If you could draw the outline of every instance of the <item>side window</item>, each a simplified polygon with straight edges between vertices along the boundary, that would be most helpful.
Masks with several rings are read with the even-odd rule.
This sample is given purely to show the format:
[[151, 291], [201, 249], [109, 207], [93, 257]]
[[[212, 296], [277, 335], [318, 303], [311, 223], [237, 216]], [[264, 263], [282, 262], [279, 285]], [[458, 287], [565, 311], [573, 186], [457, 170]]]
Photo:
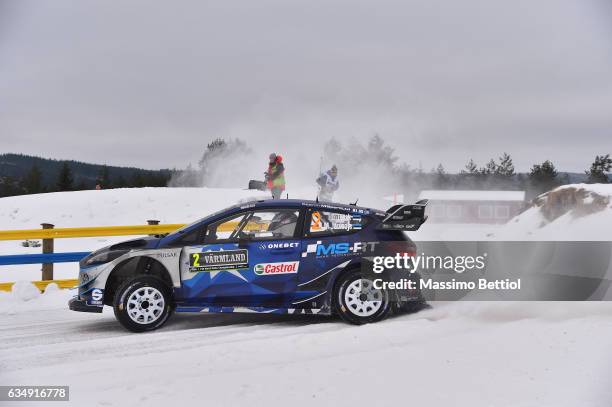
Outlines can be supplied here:
[[295, 210], [269, 210], [265, 211], [254, 211], [246, 222], [242, 231], [242, 235], [247, 238], [256, 239], [274, 239], [293, 238], [295, 233], [299, 216], [299, 211]]
[[264, 210], [260, 211], [253, 211], [239, 214], [232, 217], [223, 219], [208, 226], [206, 233], [205, 243], [220, 243], [234, 241], [241, 239], [274, 239], [293, 238], [294, 236], [299, 216], [299, 210]]
[[307, 222], [306, 227], [307, 234], [311, 236], [332, 235], [352, 233], [360, 230], [367, 224], [368, 218], [358, 214], [352, 214], [340, 212], [316, 210], [313, 210]]
[[225, 218], [214, 223], [208, 226], [205, 238], [205, 243], [214, 243], [230, 241], [237, 239], [240, 229], [243, 225], [246, 218], [251, 213], [240, 213], [242, 214], [235, 215], [229, 218]]
[[202, 227], [199, 227], [184, 235], [180, 238], [174, 241], [173, 245], [188, 246], [197, 244], [201, 242], [201, 237]]

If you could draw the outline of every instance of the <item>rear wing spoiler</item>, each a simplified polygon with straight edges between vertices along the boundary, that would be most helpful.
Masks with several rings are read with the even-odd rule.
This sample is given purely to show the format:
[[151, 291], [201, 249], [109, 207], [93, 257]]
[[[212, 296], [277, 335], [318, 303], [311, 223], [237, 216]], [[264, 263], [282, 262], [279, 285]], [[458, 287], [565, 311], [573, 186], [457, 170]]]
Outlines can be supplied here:
[[427, 216], [425, 214], [425, 209], [428, 202], [427, 198], [411, 204], [403, 205], [401, 204], [393, 206], [387, 210], [387, 214], [378, 227], [379, 230], [384, 230], [415, 231], [419, 229], [422, 224], [427, 220]]

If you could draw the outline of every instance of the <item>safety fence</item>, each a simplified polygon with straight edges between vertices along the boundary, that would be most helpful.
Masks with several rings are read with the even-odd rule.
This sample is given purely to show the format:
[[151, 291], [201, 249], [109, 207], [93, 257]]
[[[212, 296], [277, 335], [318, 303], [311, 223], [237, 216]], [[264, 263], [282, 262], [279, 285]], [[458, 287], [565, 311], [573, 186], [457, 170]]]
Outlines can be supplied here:
[[[61, 228], [56, 229], [53, 224], [45, 223], [41, 224], [42, 229], [17, 230], [10, 230], [0, 231], [0, 240], [19, 240], [42, 239], [42, 254], [0, 255], [0, 266], [36, 264], [42, 264], [42, 276], [41, 281], [32, 281], [42, 292], [49, 283], [55, 283], [61, 288], [71, 288], [79, 282], [75, 279], [53, 280], [53, 263], [78, 262], [92, 252], [72, 252], [54, 253], [54, 239], [65, 238], [79, 238], [113, 236], [157, 235], [172, 232], [186, 225], [184, 224], [161, 224], [156, 220], [148, 220], [146, 225], [116, 226]], [[241, 223], [234, 219], [221, 224], [217, 228], [217, 232], [231, 232]], [[268, 225], [255, 221], [243, 226], [243, 230], [256, 231], [264, 231]], [[0, 283], [0, 291], [11, 291], [14, 282]]]
[[[43, 291], [49, 283], [55, 283], [61, 288], [70, 288], [77, 284], [77, 279], [53, 280], [53, 263], [77, 262], [91, 253], [89, 252], [74, 252], [54, 253], [54, 239], [65, 238], [78, 238], [112, 236], [158, 235], [172, 232], [184, 226], [184, 224], [161, 224], [155, 220], [149, 220], [147, 225], [113, 226], [66, 228], [56, 228], [51, 224], [45, 223], [41, 225], [43, 229], [15, 230], [0, 231], [0, 240], [21, 240], [42, 239], [42, 254], [0, 255], [0, 266], [35, 264], [42, 264], [42, 281], [31, 282]], [[10, 291], [14, 283], [0, 283], [0, 291]]]

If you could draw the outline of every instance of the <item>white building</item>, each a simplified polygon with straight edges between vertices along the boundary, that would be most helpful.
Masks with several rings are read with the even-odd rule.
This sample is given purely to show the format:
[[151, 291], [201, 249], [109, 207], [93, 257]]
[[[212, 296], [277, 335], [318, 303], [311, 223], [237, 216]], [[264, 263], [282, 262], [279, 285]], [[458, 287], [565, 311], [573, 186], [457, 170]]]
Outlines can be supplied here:
[[466, 190], [424, 190], [419, 194], [419, 199], [430, 199], [427, 213], [429, 217], [428, 222], [439, 223], [491, 223], [495, 224], [504, 223], [519, 213], [525, 206], [525, 191]]

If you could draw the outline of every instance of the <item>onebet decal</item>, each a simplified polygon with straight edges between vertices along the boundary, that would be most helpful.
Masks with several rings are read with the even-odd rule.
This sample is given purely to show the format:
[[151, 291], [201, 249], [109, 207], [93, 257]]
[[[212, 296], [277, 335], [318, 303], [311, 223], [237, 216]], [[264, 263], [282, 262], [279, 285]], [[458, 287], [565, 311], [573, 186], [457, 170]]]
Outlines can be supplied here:
[[323, 244], [321, 240], [316, 243], [307, 245], [306, 251], [302, 253], [302, 257], [306, 257], [310, 254], [314, 254], [318, 257], [326, 257], [350, 255], [365, 253], [370, 253], [374, 251], [379, 242], [358, 242], [350, 243], [346, 242], [338, 243]]
[[293, 261], [291, 262], [262, 263], [261, 263], [254, 266], [254, 271], [256, 275], [269, 275], [286, 274], [290, 274], [297, 273], [299, 266], [299, 261]]
[[280, 243], [263, 243], [259, 245], [260, 250], [272, 249], [293, 248], [298, 248], [300, 244], [299, 242], [284, 242]]

